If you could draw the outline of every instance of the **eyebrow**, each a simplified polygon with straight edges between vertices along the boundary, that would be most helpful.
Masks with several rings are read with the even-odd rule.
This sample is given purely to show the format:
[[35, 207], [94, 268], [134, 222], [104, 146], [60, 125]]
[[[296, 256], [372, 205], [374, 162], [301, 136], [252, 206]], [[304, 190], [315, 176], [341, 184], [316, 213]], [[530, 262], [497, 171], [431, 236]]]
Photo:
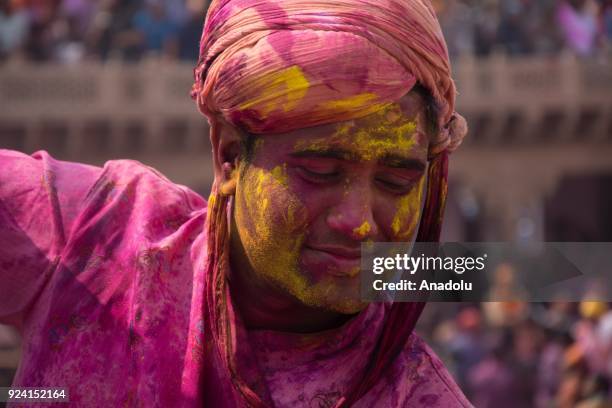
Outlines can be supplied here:
[[385, 166], [395, 168], [399, 168], [411, 170], [417, 170], [421, 171], [425, 169], [426, 164], [423, 160], [416, 158], [410, 157], [406, 157], [394, 154], [390, 154], [382, 157], [379, 161], [379, 163]]
[[[291, 153], [290, 156], [296, 158], [327, 158], [346, 161], [351, 161], [355, 162], [360, 160], [361, 158], [358, 154], [344, 149], [334, 148], [327, 149], [306, 149]], [[416, 170], [421, 171], [425, 169], [426, 163], [422, 160], [417, 158], [407, 157], [395, 154], [387, 154], [379, 159], [378, 163], [387, 167], [411, 170]]]

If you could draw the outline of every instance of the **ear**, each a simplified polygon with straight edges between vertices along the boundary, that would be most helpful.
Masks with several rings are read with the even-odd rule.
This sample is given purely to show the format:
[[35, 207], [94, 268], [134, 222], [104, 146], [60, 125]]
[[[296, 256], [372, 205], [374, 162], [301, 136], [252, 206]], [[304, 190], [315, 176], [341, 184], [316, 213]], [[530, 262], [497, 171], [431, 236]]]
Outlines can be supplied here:
[[218, 115], [215, 115], [210, 121], [210, 138], [212, 146], [213, 162], [215, 182], [221, 189], [221, 193], [228, 195], [234, 194], [238, 174], [237, 173], [241, 158], [241, 148], [240, 144], [242, 136], [241, 132]]

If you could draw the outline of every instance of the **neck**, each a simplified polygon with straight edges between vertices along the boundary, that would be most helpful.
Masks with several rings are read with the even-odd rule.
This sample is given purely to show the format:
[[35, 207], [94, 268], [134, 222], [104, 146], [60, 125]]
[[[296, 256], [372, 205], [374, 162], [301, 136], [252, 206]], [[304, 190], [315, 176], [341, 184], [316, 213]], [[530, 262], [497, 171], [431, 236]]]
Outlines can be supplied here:
[[300, 333], [307, 333], [318, 332], [338, 327], [344, 323], [350, 316], [323, 310], [310, 308], [293, 299], [287, 297], [274, 288], [255, 287], [251, 284], [238, 283], [241, 279], [231, 280], [230, 289], [233, 301], [247, 329], [254, 330], [258, 329]]

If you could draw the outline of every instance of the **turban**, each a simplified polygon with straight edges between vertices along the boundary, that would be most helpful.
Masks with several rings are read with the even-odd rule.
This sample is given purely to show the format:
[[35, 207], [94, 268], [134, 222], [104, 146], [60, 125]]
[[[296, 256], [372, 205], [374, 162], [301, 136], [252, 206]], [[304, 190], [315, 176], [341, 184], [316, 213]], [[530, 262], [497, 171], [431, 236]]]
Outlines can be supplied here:
[[[427, 0], [213, 0], [206, 18], [192, 93], [200, 110], [213, 124], [218, 115], [232, 125], [254, 134], [272, 134], [363, 117], [397, 101], [418, 83], [428, 89], [437, 105], [439, 133], [431, 136], [426, 199], [417, 237], [419, 242], [438, 242], [446, 197], [448, 153], [458, 146], [467, 130], [465, 120], [454, 112], [456, 90], [452, 79], [446, 45], [432, 7]], [[208, 253], [205, 276], [203, 306], [207, 317], [204, 332], [211, 336], [218, 356], [231, 378], [234, 387], [247, 406], [262, 407], [267, 405], [245, 379], [241, 347], [235, 334], [237, 320], [227, 282], [229, 274], [229, 236], [233, 196], [225, 193], [221, 181], [216, 180], [208, 203], [207, 228]], [[424, 306], [422, 302], [392, 304], [374, 354], [369, 357], [368, 370], [362, 377], [350, 381], [351, 388], [338, 402], [337, 407], [350, 406], [374, 385], [404, 347]]]
[[432, 136], [430, 153], [456, 149], [467, 130], [464, 119], [454, 112], [456, 89], [452, 78], [447, 48], [438, 21], [428, 0], [214, 0], [210, 6], [201, 41], [199, 57], [192, 94], [202, 112], [209, 117], [219, 113], [230, 123], [253, 134], [279, 133], [312, 126], [358, 118], [374, 112], [397, 100], [412, 89], [417, 82], [429, 90], [439, 108], [439, 134]]

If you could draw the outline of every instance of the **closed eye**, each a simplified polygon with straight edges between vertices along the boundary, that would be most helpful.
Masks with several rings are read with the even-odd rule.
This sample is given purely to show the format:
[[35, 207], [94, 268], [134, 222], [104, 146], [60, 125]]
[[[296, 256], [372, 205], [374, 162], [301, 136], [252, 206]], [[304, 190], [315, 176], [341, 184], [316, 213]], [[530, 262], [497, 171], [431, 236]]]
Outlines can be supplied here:
[[405, 177], [388, 174], [380, 175], [375, 178], [376, 183], [386, 190], [391, 192], [395, 194], [406, 194], [411, 191], [420, 178], [420, 176], [409, 177]]
[[296, 169], [299, 175], [309, 181], [320, 182], [334, 181], [338, 177], [340, 173], [337, 169], [333, 168], [320, 168], [301, 166], [297, 166]]

